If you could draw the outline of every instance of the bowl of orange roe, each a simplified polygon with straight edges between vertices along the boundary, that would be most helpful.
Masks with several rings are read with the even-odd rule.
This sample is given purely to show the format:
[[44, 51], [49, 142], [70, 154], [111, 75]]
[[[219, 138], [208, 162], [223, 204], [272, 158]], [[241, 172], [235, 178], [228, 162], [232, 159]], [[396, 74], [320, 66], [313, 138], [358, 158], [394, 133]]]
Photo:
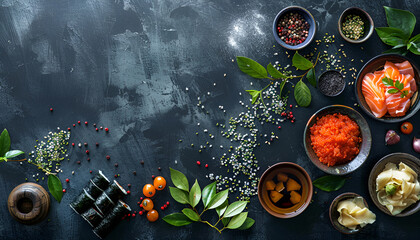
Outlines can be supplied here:
[[306, 125], [304, 133], [304, 144], [306, 152], [311, 161], [321, 170], [329, 174], [336, 175], [343, 175], [351, 173], [360, 167], [366, 160], [370, 152], [372, 140], [369, 125], [360, 113], [350, 107], [342, 105], [330, 105], [319, 110], [309, 119]]

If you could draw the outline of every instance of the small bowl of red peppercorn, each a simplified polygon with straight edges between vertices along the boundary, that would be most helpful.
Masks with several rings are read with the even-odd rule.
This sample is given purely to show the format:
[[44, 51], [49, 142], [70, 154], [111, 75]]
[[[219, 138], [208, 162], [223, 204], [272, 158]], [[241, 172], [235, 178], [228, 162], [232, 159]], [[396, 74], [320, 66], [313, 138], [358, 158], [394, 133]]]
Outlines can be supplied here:
[[273, 32], [275, 40], [283, 47], [290, 50], [298, 50], [303, 48], [310, 44], [314, 37], [316, 32], [316, 23], [314, 18], [310, 12], [304, 8], [299, 6], [291, 6], [283, 9], [279, 12], [274, 20], [273, 25]]

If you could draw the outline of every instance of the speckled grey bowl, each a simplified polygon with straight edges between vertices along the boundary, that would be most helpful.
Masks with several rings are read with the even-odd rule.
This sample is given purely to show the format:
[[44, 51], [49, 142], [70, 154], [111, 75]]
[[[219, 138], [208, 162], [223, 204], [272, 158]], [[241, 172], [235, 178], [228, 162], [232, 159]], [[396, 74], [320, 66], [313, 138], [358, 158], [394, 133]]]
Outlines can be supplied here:
[[338, 221], [340, 214], [337, 210], [338, 203], [343, 200], [345, 200], [351, 198], [361, 197], [363, 200], [364, 204], [368, 209], [368, 205], [365, 199], [361, 196], [355, 193], [349, 192], [340, 195], [335, 198], [332, 202], [329, 209], [329, 214], [330, 220], [334, 228], [340, 232], [346, 234], [351, 234], [358, 233], [362, 228], [358, 225], [357, 228], [353, 230], [346, 227], [340, 224]]
[[397, 165], [402, 162], [413, 169], [419, 176], [420, 172], [420, 160], [412, 155], [405, 153], [393, 153], [384, 157], [378, 161], [372, 169], [369, 176], [368, 183], [368, 187], [370, 196], [375, 205], [383, 212], [391, 216], [399, 217], [403, 217], [411, 215], [415, 213], [420, 210], [420, 201], [418, 201], [407, 208], [399, 214], [393, 216], [385, 206], [381, 205], [377, 197], [376, 188], [376, 179], [378, 175], [382, 172], [386, 164], [390, 162], [397, 164]]
[[[309, 158], [316, 167], [325, 172], [329, 174], [336, 175], [345, 175], [350, 173], [356, 170], [364, 163], [368, 156], [370, 152], [372, 141], [370, 129], [368, 124], [361, 114], [352, 108], [347, 106], [341, 105], [331, 105], [320, 109], [316, 113], [311, 116], [306, 125], [303, 138], [305, 150]], [[357, 123], [360, 129], [362, 140], [359, 153], [353, 160], [348, 163], [329, 167], [326, 165], [320, 162], [318, 157], [315, 153], [311, 145], [310, 132], [310, 128], [316, 123], [317, 119], [323, 116], [334, 113], [340, 113], [348, 116]]]

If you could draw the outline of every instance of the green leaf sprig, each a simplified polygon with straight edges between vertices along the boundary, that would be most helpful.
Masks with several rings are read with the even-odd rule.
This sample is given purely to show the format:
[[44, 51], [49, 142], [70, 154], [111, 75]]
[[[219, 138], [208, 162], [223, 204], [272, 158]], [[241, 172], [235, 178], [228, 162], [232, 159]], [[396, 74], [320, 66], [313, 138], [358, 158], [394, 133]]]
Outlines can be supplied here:
[[387, 77], [383, 77], [385, 78], [382, 78], [382, 82], [385, 86], [391, 88], [387, 90], [388, 93], [393, 94], [400, 93], [400, 98], [403, 98], [408, 95], [408, 90], [403, 90], [404, 88], [404, 84], [398, 80], [395, 81]]
[[392, 8], [384, 6], [385, 11], [388, 25], [388, 27], [379, 27], [375, 29], [382, 42], [393, 47], [384, 53], [396, 53], [406, 55], [409, 51], [417, 55], [420, 55], [420, 33], [413, 37], [411, 37], [416, 24], [416, 16], [409, 11]]
[[336, 191], [338, 190], [344, 186], [346, 179], [345, 177], [332, 175], [328, 175], [321, 177], [313, 181], [313, 185], [319, 189], [328, 192]]
[[[254, 225], [255, 221], [248, 217], [248, 212], [242, 212], [246, 209], [247, 201], [237, 201], [230, 204], [228, 202], [228, 194], [229, 190], [225, 190], [217, 193], [216, 188], [216, 181], [210, 184], [201, 189], [197, 180], [196, 180], [190, 190], [188, 181], [185, 175], [179, 171], [170, 168], [171, 179], [175, 187], [170, 187], [170, 194], [174, 200], [180, 203], [189, 205], [189, 207], [183, 209], [181, 213], [173, 213], [168, 215], [163, 218], [164, 221], [174, 226], [183, 226], [188, 225], [194, 222], [199, 222], [204, 223], [215, 229], [220, 233], [226, 229], [235, 229], [244, 230], [248, 229]], [[204, 212], [214, 208], [219, 217], [218, 221], [214, 225], [202, 218]], [[199, 214], [197, 207], [201, 200], [203, 204], [203, 210]], [[261, 68], [256, 67], [254, 73], [261, 77]], [[223, 225], [220, 229], [217, 225]]]
[[270, 83], [261, 90], [245, 90], [252, 96], [252, 104], [256, 104], [261, 101], [262, 105], [265, 107], [263, 100], [262, 93], [264, 90], [276, 81], [281, 81], [280, 86], [280, 96], [285, 85], [288, 79], [296, 78], [300, 78], [300, 79], [295, 86], [294, 95], [296, 101], [299, 106], [306, 107], [310, 105], [311, 101], [311, 92], [303, 80], [305, 76], [310, 84], [316, 87], [316, 78], [315, 67], [319, 58], [319, 52], [315, 64], [304, 57], [297, 52], [296, 51], [292, 59], [292, 65], [299, 70], [307, 71], [303, 74], [298, 76], [290, 76], [277, 70], [270, 62], [266, 68], [254, 60], [240, 56], [237, 57], [237, 64], [241, 71], [254, 78], [261, 79], [269, 79]]
[[24, 152], [20, 150], [10, 150], [11, 145], [11, 141], [10, 136], [7, 130], [8, 129], [4, 129], [0, 136], [0, 162], [6, 161], [4, 162], [11, 161], [24, 161], [27, 159], [15, 160], [11, 160], [11, 159], [20, 155], [24, 154]]

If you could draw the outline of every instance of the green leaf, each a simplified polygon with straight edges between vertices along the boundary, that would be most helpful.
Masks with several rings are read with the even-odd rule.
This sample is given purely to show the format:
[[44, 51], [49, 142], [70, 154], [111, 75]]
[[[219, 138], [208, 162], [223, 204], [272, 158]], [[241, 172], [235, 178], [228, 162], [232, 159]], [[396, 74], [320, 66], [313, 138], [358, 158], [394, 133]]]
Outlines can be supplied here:
[[326, 175], [326, 176], [321, 177], [313, 181], [313, 185], [318, 188], [324, 191], [329, 192], [339, 190], [344, 185], [346, 178], [341, 176], [330, 175]]
[[10, 159], [14, 157], [18, 156], [22, 154], [24, 154], [24, 152], [20, 150], [13, 150], [6, 152], [5, 157], [5, 158]]
[[387, 77], [383, 77], [385, 78], [381, 78], [383, 79], [381, 80], [383, 84], [387, 87], [391, 87], [394, 86], [394, 81], [391, 79]]
[[420, 55], [420, 34], [419, 34], [415, 36], [409, 40], [409, 44], [407, 46], [408, 49], [413, 53], [417, 55]]
[[226, 201], [221, 205], [215, 209], [219, 217], [221, 217], [224, 213], [226, 210], [228, 206], [228, 201], [226, 198]]
[[224, 226], [227, 226], [229, 223], [231, 218], [222, 218], [222, 222]]
[[170, 167], [170, 172], [172, 181], [175, 187], [176, 187], [180, 189], [188, 192], [189, 190], [189, 184], [187, 179], [185, 175], [179, 171], [175, 170], [171, 168]]
[[233, 217], [232, 218], [229, 223], [227, 227], [225, 228], [232, 229], [236, 229], [242, 226], [246, 219], [248, 214], [248, 212], [242, 212], [244, 213], [240, 213], [240, 214]]
[[9, 134], [7, 130], [8, 129], [4, 129], [0, 136], [0, 157], [3, 157], [10, 149], [11, 142]]
[[384, 53], [394, 53], [399, 54], [405, 56], [408, 52], [408, 50], [404, 48], [391, 48], [393, 49], [389, 49], [383, 52]]
[[402, 91], [402, 92], [400, 96], [400, 98], [403, 98], [408, 95], [408, 91], [406, 90]]
[[168, 215], [164, 217], [163, 218], [164, 221], [171, 225], [179, 227], [179, 226], [183, 226], [191, 224], [192, 222], [189, 218], [182, 213], [174, 213], [169, 215]]
[[49, 191], [54, 198], [60, 203], [63, 195], [62, 184], [60, 180], [56, 175], [50, 174], [49, 173], [48, 180], [48, 187]]
[[404, 88], [404, 84], [402, 83], [398, 80], [396, 80], [395, 85], [396, 88], [400, 90], [402, 90]]
[[267, 67], [267, 70], [270, 75], [275, 79], [287, 79], [288, 77], [282, 73], [277, 70], [270, 62]]
[[283, 80], [280, 84], [279, 88], [280, 88], [279, 96], [281, 97], [282, 92], [286, 82], [286, 80]]
[[306, 107], [310, 105], [311, 101], [311, 93], [309, 89], [306, 85], [301, 79], [295, 86], [294, 91], [294, 96], [296, 101], [298, 105], [302, 107]]
[[312, 86], [316, 87], [317, 83], [316, 79], [315, 70], [313, 67], [312, 69], [310, 69], [306, 76], [306, 77], [308, 81]]
[[211, 199], [216, 193], [216, 186], [217, 182], [213, 182], [205, 187], [204, 188], [202, 192], [202, 201], [205, 209], [207, 207]]
[[391, 46], [406, 45], [408, 38], [407, 34], [406, 36], [403, 31], [397, 28], [387, 27], [380, 27], [375, 29], [378, 35], [383, 42], [384, 43]]
[[0, 162], [6, 161], [7, 163], [7, 159], [4, 157], [0, 157]]
[[268, 77], [266, 69], [261, 65], [255, 61], [246, 57], [238, 56], [237, 58], [236, 56], [238, 67], [239, 67], [241, 71], [247, 74], [252, 77], [261, 79], [266, 78]]
[[399, 92], [399, 90], [397, 89], [389, 89], [387, 92], [391, 94], [394, 94]]
[[413, 54], [420, 55], [420, 44], [418, 44], [412, 43], [411, 47], [409, 49]]
[[238, 201], [234, 202], [228, 206], [225, 212], [224, 217], [232, 217], [237, 215], [241, 213], [245, 208], [247, 204], [247, 202], [245, 201]]
[[208, 207], [208, 209], [213, 209], [218, 207], [224, 203], [228, 196], [228, 189], [225, 190], [216, 194], [210, 201]]
[[384, 6], [385, 11], [388, 25], [391, 27], [400, 29], [409, 37], [412, 33], [414, 29], [416, 22], [416, 17], [411, 12], [404, 10], [397, 9]]
[[200, 219], [199, 215], [193, 210], [189, 208], [184, 208], [182, 211], [184, 215], [188, 217], [190, 220], [195, 221], [199, 221]]
[[191, 188], [189, 195], [189, 201], [192, 207], [194, 207], [200, 202], [201, 196], [201, 189], [198, 183], [197, 178], [196, 180], [192, 187]]
[[313, 64], [309, 60], [305, 58], [296, 51], [292, 59], [292, 65], [295, 67], [300, 70], [307, 70], [313, 67]]
[[189, 204], [189, 196], [188, 192], [185, 191], [174, 187], [169, 187], [170, 191], [170, 193], [173, 199], [179, 203], [184, 204]]
[[248, 92], [252, 97], [252, 104], [258, 103], [261, 95], [261, 91], [253, 90], [246, 90], [246, 92]]
[[251, 218], [247, 217], [245, 221], [242, 225], [242, 226], [237, 229], [240, 230], [244, 230], [248, 229], [254, 225], [255, 222], [256, 221]]

